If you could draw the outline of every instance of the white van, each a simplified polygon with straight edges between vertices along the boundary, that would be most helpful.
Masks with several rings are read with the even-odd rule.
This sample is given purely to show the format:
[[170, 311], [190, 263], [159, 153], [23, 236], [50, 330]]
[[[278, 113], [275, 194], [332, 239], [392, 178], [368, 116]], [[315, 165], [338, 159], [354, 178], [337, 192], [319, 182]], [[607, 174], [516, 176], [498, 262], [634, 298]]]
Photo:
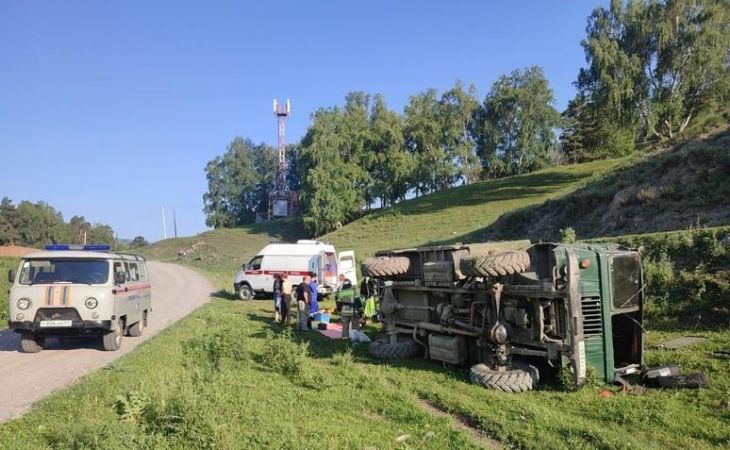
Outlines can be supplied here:
[[354, 251], [343, 251], [338, 254], [333, 245], [311, 240], [300, 240], [295, 243], [274, 243], [266, 246], [249, 262], [243, 265], [241, 271], [237, 273], [234, 282], [234, 289], [242, 300], [252, 299], [256, 294], [268, 294], [273, 293], [274, 274], [287, 274], [293, 286], [302, 281], [302, 277], [311, 273], [316, 273], [318, 277], [318, 292], [325, 296], [331, 294], [336, 288], [338, 281], [338, 275], [342, 274], [354, 284], [357, 283]]
[[23, 352], [34, 353], [42, 350], [46, 337], [90, 334], [99, 336], [104, 350], [115, 351], [121, 347], [123, 335], [139, 337], [147, 325], [148, 315], [152, 310], [151, 301], [151, 285], [145, 259], [140, 256], [110, 253], [109, 246], [103, 245], [78, 246], [61, 244], [46, 246], [46, 251], [25, 255], [17, 270], [9, 270], [8, 279], [12, 284], [9, 297], [9, 328], [21, 334], [21, 348]]

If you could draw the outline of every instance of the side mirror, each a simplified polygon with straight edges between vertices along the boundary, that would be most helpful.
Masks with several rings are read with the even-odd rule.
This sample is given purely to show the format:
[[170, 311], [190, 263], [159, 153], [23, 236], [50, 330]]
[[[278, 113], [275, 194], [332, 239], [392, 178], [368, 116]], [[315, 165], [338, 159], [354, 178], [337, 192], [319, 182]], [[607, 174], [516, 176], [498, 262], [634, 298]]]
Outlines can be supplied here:
[[15, 280], [15, 270], [11, 269], [8, 272], [8, 282], [12, 284]]
[[116, 284], [122, 284], [126, 282], [126, 275], [124, 272], [118, 271], [116, 271], [114, 276], [114, 280]]

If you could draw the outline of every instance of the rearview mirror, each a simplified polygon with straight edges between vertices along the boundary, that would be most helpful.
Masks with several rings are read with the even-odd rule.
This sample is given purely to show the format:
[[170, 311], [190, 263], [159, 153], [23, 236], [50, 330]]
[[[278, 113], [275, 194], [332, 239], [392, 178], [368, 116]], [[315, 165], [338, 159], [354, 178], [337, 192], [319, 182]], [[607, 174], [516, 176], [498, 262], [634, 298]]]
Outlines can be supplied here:
[[8, 281], [11, 283], [13, 283], [15, 279], [15, 270], [11, 269], [8, 272]]
[[126, 275], [124, 272], [118, 271], [116, 272], [115, 273], [114, 280], [116, 284], [122, 284], [126, 282]]

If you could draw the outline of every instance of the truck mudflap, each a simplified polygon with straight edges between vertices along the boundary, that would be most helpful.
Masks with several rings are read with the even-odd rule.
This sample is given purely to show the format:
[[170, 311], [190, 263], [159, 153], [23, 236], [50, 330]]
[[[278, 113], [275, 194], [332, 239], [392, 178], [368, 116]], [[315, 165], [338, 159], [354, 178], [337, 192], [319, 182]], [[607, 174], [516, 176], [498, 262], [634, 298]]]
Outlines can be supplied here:
[[586, 359], [585, 344], [583, 330], [583, 317], [581, 305], [580, 284], [580, 268], [575, 251], [571, 248], [565, 248], [567, 259], [567, 271], [566, 269], [568, 291], [571, 311], [571, 321], [570, 325], [571, 339], [571, 353], [569, 357], [575, 385], [578, 387], [582, 386], [585, 381], [586, 375]]

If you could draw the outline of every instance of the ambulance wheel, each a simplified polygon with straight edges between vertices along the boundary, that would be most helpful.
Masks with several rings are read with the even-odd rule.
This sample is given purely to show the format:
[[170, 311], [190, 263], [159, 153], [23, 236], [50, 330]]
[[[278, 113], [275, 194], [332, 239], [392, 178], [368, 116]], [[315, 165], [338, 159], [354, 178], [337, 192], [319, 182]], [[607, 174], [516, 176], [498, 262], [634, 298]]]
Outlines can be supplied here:
[[117, 323], [116, 329], [107, 333], [102, 336], [102, 343], [104, 351], [117, 351], [121, 347], [123, 336], [123, 323], [120, 319]]
[[254, 295], [253, 291], [249, 285], [241, 285], [241, 286], [238, 291], [238, 295], [240, 299], [246, 301], [254, 299]]
[[34, 332], [22, 332], [21, 335], [21, 348], [22, 352], [27, 353], [36, 353], [41, 351], [45, 342], [45, 338], [41, 336], [37, 336]]
[[128, 336], [133, 337], [138, 337], [142, 336], [143, 332], [142, 321], [138, 321], [129, 327], [127, 332]]

